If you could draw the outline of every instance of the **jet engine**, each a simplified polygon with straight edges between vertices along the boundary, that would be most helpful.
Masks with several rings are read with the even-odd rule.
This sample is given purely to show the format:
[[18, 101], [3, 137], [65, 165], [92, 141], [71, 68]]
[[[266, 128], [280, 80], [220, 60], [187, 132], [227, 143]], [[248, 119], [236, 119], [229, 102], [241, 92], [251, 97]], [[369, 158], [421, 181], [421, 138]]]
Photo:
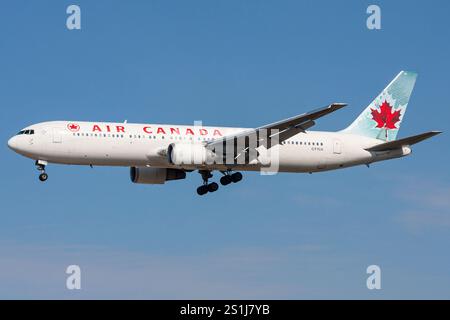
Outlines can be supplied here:
[[139, 167], [130, 167], [130, 178], [133, 183], [148, 184], [163, 184], [167, 181], [173, 180], [186, 179], [186, 172], [182, 170], [174, 169], [159, 168]]
[[195, 165], [212, 164], [216, 159], [216, 155], [210, 150], [209, 150], [200, 144], [170, 144], [167, 152], [168, 158], [168, 162], [172, 164], [179, 165]]

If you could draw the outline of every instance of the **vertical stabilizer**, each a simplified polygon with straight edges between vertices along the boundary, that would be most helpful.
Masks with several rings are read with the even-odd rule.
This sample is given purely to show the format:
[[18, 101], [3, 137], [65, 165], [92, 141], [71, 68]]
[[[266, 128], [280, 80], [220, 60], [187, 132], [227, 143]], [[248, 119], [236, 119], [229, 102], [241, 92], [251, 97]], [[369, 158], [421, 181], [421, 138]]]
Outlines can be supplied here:
[[406, 71], [401, 71], [394, 79], [356, 119], [351, 125], [342, 131], [343, 132], [375, 138], [385, 141], [391, 141], [396, 139], [403, 118], [417, 77], [417, 73]]

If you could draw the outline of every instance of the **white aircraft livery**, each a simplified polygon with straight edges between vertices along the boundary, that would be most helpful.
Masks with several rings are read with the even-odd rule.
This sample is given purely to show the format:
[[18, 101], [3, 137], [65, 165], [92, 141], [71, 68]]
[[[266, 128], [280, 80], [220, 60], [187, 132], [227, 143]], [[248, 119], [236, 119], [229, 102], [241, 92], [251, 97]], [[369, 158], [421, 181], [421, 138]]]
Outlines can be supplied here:
[[240, 171], [295, 172], [310, 173], [356, 166], [410, 155], [412, 145], [442, 132], [432, 131], [400, 139], [396, 139], [417, 77], [415, 72], [401, 71], [392, 81], [347, 128], [336, 132], [307, 131], [320, 118], [347, 105], [342, 103], [333, 103], [326, 107], [256, 128], [245, 128], [144, 124], [74, 121], [49, 121], [28, 126], [9, 139], [8, 146], [17, 153], [34, 160], [37, 168], [40, 172], [39, 179], [46, 182], [48, 176], [44, 169], [48, 163], [99, 166], [129, 166], [132, 183], [161, 184], [171, 180], [185, 179], [187, 172], [198, 170], [204, 183], [196, 189], [199, 195], [217, 191], [220, 186], [215, 182], [210, 182], [213, 170], [221, 173], [220, 184], [225, 185], [239, 182], [242, 178]]

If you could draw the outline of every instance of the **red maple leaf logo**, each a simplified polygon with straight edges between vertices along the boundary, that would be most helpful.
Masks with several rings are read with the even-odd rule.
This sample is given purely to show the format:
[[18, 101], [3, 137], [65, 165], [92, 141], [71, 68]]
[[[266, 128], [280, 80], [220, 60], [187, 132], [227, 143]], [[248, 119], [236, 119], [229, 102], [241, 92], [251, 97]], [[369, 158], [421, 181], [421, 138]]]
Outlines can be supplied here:
[[377, 128], [396, 129], [398, 128], [394, 125], [399, 121], [400, 121], [400, 114], [401, 116], [400, 110], [399, 110], [392, 112], [392, 106], [385, 100], [380, 107], [379, 110], [375, 109], [371, 109], [371, 113], [373, 118], [377, 123]]
[[78, 124], [70, 123], [71, 124], [67, 124], [69, 125], [67, 126], [69, 130], [75, 132], [79, 130], [80, 128], [80, 126]]

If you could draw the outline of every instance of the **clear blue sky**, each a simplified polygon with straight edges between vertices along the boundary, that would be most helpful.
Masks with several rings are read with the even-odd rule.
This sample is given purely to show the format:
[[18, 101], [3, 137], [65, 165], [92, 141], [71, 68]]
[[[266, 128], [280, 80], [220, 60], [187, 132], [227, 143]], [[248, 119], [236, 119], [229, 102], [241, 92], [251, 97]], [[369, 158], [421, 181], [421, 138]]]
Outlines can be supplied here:
[[[2, 1], [0, 5], [0, 89], [2, 179], [0, 185], [2, 203], [0, 230], [0, 298], [291, 298], [450, 298], [450, 197], [449, 152], [450, 82], [449, 1], [375, 1], [382, 9], [382, 30], [370, 31], [366, 27], [368, 1]], [[25, 125], [48, 120], [83, 120], [189, 124], [201, 119], [205, 125], [258, 126], [335, 102], [347, 102], [350, 106], [318, 121], [317, 130], [338, 130], [348, 125], [400, 70], [413, 70], [420, 74], [399, 134], [400, 138], [429, 130], [444, 130], [444, 134], [417, 145], [408, 158], [321, 174], [283, 174], [262, 177], [257, 173], [245, 174], [242, 182], [201, 198], [194, 192], [201, 178], [194, 172], [186, 180], [159, 186], [134, 185], [129, 181], [128, 168], [96, 168], [49, 165], [49, 181], [40, 184], [33, 162], [8, 150], [6, 140]], [[82, 268], [82, 291], [67, 291], [65, 268], [72, 263]], [[82, 31], [66, 30], [66, 7], [75, 2], [82, 9]], [[374, 263], [382, 268], [382, 291], [369, 291], [366, 287], [366, 268]]]

